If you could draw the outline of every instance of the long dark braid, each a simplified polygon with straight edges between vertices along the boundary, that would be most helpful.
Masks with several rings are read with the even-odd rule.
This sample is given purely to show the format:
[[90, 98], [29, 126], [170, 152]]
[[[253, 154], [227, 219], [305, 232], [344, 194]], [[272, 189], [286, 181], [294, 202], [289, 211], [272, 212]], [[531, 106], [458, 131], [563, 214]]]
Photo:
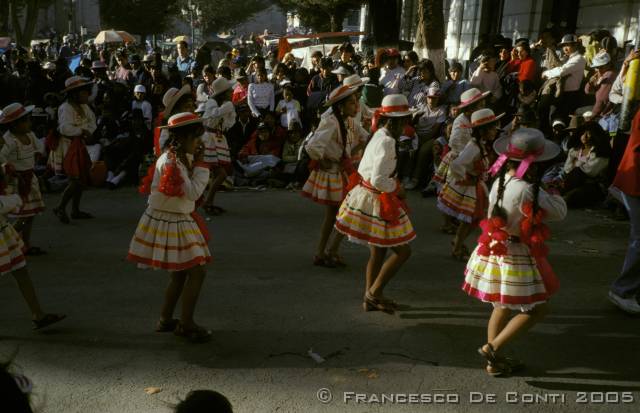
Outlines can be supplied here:
[[341, 137], [343, 149], [343, 153], [347, 158], [351, 155], [346, 153], [347, 137], [347, 129], [341, 110], [342, 104], [339, 102], [332, 105], [332, 110], [334, 115], [338, 121]]
[[502, 204], [506, 185], [505, 184], [505, 175], [508, 168], [506, 163], [499, 172], [498, 189], [497, 199], [495, 204], [491, 212], [491, 217], [498, 217], [503, 218], [506, 222], [507, 214]]

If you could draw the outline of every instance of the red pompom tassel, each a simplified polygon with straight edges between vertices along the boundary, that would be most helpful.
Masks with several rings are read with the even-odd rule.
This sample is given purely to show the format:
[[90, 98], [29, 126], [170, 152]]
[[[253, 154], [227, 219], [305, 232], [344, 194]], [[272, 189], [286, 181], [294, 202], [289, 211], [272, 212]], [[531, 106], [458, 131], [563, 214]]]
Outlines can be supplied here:
[[401, 203], [396, 194], [392, 193], [382, 193], [379, 195], [380, 205], [380, 216], [386, 221], [393, 223], [397, 222], [401, 213]]
[[497, 230], [492, 233], [492, 237], [495, 241], [502, 242], [506, 241], [508, 238], [508, 234], [506, 231], [502, 230]]
[[347, 193], [361, 182], [361, 178], [360, 175], [356, 172], [354, 172], [349, 175], [346, 190]]
[[504, 243], [500, 242], [496, 242], [491, 248], [492, 255], [497, 256], [502, 256], [506, 255], [507, 251], [507, 247]]
[[489, 256], [491, 255], [491, 251], [488, 245], [486, 244], [482, 245], [481, 244], [477, 250], [477, 254], [483, 256]]
[[154, 175], [155, 173], [156, 164], [154, 161], [148, 168], [146, 176], [142, 179], [141, 183], [138, 189], [139, 193], [144, 194], [142, 195], [147, 195], [150, 193]]
[[184, 181], [181, 175], [179, 167], [178, 168], [175, 152], [171, 151], [168, 154], [168, 162], [163, 167], [163, 171], [158, 188], [158, 191], [170, 197], [180, 197], [184, 195], [183, 187]]
[[481, 244], [490, 244], [492, 240], [489, 234], [485, 233], [482, 233], [478, 239], [478, 243]]

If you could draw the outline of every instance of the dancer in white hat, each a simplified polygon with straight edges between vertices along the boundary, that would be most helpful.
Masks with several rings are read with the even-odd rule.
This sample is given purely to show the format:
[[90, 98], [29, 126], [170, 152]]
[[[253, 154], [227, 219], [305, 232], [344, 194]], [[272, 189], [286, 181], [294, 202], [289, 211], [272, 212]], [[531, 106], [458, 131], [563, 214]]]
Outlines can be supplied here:
[[[487, 343], [477, 350], [487, 363], [486, 370], [491, 376], [503, 376], [524, 366], [520, 361], [503, 356], [504, 349], [515, 337], [531, 328], [548, 313], [547, 302], [558, 289], [559, 283], [547, 260], [548, 248], [543, 244], [551, 235], [544, 222], [564, 219], [567, 209], [566, 204], [557, 191], [541, 189], [541, 178], [544, 171], [537, 167], [537, 163], [555, 158], [561, 151], [559, 146], [545, 138], [538, 129], [520, 128], [510, 136], [497, 139], [493, 146], [499, 157], [490, 170], [492, 175], [498, 175], [489, 195], [489, 217], [480, 223], [483, 233], [466, 266], [464, 283], [462, 289], [471, 296], [492, 304], [493, 310], [488, 324]], [[511, 311], [517, 312], [511, 319]]]
[[[358, 168], [359, 182], [350, 191], [340, 207], [335, 226], [338, 231], [348, 236], [349, 240], [369, 246], [370, 256], [366, 269], [366, 279], [363, 308], [367, 311], [380, 310], [391, 314], [397, 309], [397, 305], [383, 294], [384, 288], [410, 256], [411, 250], [408, 244], [416, 236], [406, 211], [404, 190], [396, 178], [396, 167], [397, 159], [396, 148], [397, 142], [412, 114], [405, 95], [396, 94], [386, 96], [377, 112], [380, 126], [365, 149], [364, 155]], [[384, 260], [390, 248], [392, 255]]]

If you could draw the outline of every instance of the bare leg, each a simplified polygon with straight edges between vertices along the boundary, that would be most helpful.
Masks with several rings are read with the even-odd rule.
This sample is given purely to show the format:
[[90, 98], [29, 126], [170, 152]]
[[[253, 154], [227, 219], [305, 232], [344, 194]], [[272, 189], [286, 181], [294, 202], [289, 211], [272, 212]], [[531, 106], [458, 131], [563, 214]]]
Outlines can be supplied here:
[[334, 256], [338, 256], [338, 252], [341, 244], [345, 236], [341, 233], [335, 230], [333, 230], [333, 237], [328, 250], [329, 255]]
[[181, 324], [188, 330], [196, 327], [194, 319], [195, 306], [196, 306], [199, 295], [206, 273], [205, 268], [199, 265], [188, 270], [187, 269], [186, 284], [185, 282], [182, 298], [182, 305]]
[[32, 319], [37, 320], [41, 319], [45, 314], [41, 307], [32, 282], [29, 275], [26, 266], [17, 270], [12, 273], [27, 304], [32, 315]]
[[370, 246], [370, 257], [366, 269], [366, 282], [365, 295], [371, 288], [379, 274], [383, 265], [388, 249], [374, 246]]
[[165, 291], [165, 296], [161, 311], [161, 320], [167, 321], [172, 319], [177, 302], [183, 290], [186, 278], [186, 273], [184, 272], [174, 272], [170, 273], [170, 281]]
[[70, 177], [69, 182], [62, 195], [60, 202], [56, 208], [65, 211], [68, 203], [75, 195], [77, 191], [77, 188], [79, 188], [80, 184], [78, 180]]
[[455, 253], [460, 251], [464, 246], [464, 242], [471, 232], [473, 228], [469, 223], [464, 222], [460, 222], [456, 235], [454, 239], [453, 252]]
[[216, 193], [219, 189], [226, 178], [227, 174], [225, 170], [220, 167], [214, 169], [210, 183], [210, 188], [206, 200], [204, 204], [206, 206], [214, 206], [214, 198]]
[[323, 222], [321, 228], [321, 235], [316, 251], [316, 256], [323, 257], [330, 236], [332, 232], [338, 210], [338, 206], [326, 205], [325, 208], [325, 212]]
[[407, 244], [395, 247], [392, 247], [393, 254], [385, 261], [380, 270], [369, 291], [375, 298], [383, 298], [383, 290], [387, 284], [396, 274], [400, 268], [409, 258], [411, 254], [411, 247]]
[[33, 223], [34, 217], [26, 217], [17, 221], [14, 227], [16, 231], [20, 233], [22, 239], [27, 248], [31, 247], [30, 240]]
[[522, 312], [513, 317], [499, 334], [490, 342], [496, 351], [503, 347], [519, 335], [527, 331], [548, 314], [549, 310], [548, 304], [544, 303], [536, 306], [533, 309], [526, 313]]
[[80, 204], [83, 191], [82, 185], [78, 182], [78, 184], [72, 198], [72, 214], [75, 213], [79, 213], [80, 211]]
[[494, 307], [488, 324], [487, 331], [487, 343], [492, 343], [498, 335], [505, 327], [508, 323], [511, 312], [508, 308], [502, 308]]

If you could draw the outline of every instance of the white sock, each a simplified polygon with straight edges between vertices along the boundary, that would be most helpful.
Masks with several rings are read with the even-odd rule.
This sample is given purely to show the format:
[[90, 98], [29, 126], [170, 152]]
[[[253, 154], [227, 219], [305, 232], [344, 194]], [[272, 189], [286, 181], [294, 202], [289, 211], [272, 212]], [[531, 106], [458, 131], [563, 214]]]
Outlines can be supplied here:
[[110, 182], [115, 185], [118, 185], [122, 179], [126, 176], [126, 172], [125, 171], [121, 171], [117, 176], [113, 178]]
[[111, 181], [114, 177], [114, 173], [112, 171], [108, 171], [107, 177], [107, 181], [110, 182], [111, 182]]

